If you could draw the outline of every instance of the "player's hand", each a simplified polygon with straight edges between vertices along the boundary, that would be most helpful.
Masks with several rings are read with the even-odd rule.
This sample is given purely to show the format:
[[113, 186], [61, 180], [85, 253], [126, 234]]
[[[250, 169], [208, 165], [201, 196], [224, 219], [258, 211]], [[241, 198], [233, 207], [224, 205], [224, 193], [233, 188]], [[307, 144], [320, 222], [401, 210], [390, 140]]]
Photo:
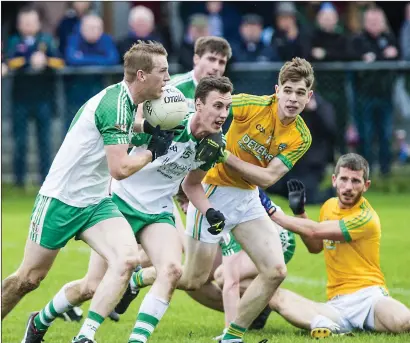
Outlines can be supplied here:
[[223, 152], [225, 144], [223, 137], [223, 133], [221, 131], [216, 133], [211, 134], [202, 139], [199, 143], [196, 150], [196, 154], [195, 158], [199, 161], [214, 161], [218, 160], [221, 154], [221, 148]]
[[168, 152], [168, 150], [172, 143], [174, 136], [174, 132], [168, 131], [161, 131], [159, 125], [157, 125], [154, 129], [154, 133], [153, 131], [152, 137], [148, 145], [147, 150], [150, 150], [152, 153], [152, 162], [157, 158], [164, 155]]
[[217, 235], [222, 232], [223, 229], [225, 225], [225, 218], [223, 214], [219, 211], [218, 211], [213, 208], [209, 208], [206, 213], [206, 218], [210, 226], [207, 230], [213, 235]]
[[287, 182], [288, 192], [289, 206], [295, 215], [300, 215], [304, 213], [305, 212], [305, 208], [304, 208], [306, 201], [305, 185], [299, 180], [297, 179], [292, 179]]
[[219, 156], [217, 160], [217, 163], [225, 163], [231, 153], [227, 150], [223, 150], [221, 147], [219, 154]]

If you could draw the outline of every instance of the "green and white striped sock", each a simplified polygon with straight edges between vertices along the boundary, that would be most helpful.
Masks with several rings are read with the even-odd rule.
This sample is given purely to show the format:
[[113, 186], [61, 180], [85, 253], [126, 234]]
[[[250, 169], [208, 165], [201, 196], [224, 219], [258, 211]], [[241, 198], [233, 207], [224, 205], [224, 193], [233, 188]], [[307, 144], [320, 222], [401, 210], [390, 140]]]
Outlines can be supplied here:
[[130, 280], [130, 285], [132, 290], [135, 291], [141, 288], [145, 287], [145, 285], [143, 279], [143, 269], [141, 269], [136, 272], [133, 273]]
[[105, 318], [96, 312], [90, 311], [89, 312], [86, 319], [83, 324], [77, 337], [77, 338], [81, 338], [85, 337], [89, 339], [94, 340], [94, 337], [96, 332], [99, 327], [103, 322]]
[[61, 314], [75, 307], [69, 303], [65, 294], [65, 287], [63, 287], [54, 297], [39, 313], [34, 319], [34, 324], [37, 330], [44, 331], [48, 329], [49, 327], [59, 314]]
[[150, 293], [148, 293], [145, 297], [142, 303], [138, 314], [136, 323], [134, 327], [128, 342], [131, 343], [145, 343], [152, 334], [155, 328], [169, 306], [169, 302], [158, 298]]

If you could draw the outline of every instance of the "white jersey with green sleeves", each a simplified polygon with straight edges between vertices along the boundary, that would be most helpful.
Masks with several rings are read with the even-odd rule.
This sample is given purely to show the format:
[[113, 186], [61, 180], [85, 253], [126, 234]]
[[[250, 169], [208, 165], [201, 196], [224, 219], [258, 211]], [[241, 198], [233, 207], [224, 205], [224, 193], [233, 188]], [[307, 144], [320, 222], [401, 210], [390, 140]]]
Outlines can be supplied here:
[[195, 79], [192, 71], [182, 74], [178, 74], [171, 77], [171, 79], [168, 84], [173, 86], [180, 90], [185, 96], [189, 111], [194, 112], [195, 110], [195, 90], [198, 83]]
[[111, 176], [110, 175], [104, 145], [130, 144], [136, 107], [133, 103], [127, 86], [124, 81], [106, 88], [86, 102], [79, 110], [73, 120], [69, 130], [53, 162], [49, 172], [39, 192], [42, 195], [55, 198], [71, 206], [78, 207], [85, 207], [98, 203], [109, 195], [108, 189]]
[[[164, 212], [173, 213], [173, 201], [172, 197], [176, 194], [182, 181], [189, 171], [199, 169], [206, 171], [213, 167], [216, 162], [215, 160], [203, 162], [195, 160], [196, 148], [199, 142], [191, 133], [190, 124], [192, 119], [195, 114], [190, 114], [181, 122], [186, 128], [176, 135], [166, 155], [160, 157], [145, 166], [139, 171], [125, 179], [120, 181], [113, 180], [112, 185], [112, 192], [118, 196], [128, 204], [138, 211], [148, 214], [158, 214]], [[132, 142], [135, 146], [129, 154], [134, 155], [146, 148], [151, 136], [146, 134], [134, 134]]]

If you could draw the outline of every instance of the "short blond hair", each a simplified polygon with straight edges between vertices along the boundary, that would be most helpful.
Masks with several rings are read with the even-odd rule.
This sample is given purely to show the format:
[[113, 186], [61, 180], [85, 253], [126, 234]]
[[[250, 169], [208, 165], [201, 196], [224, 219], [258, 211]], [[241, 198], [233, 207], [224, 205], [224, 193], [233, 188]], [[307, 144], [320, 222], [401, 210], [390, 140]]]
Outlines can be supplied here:
[[279, 85], [282, 85], [288, 81], [297, 82], [304, 80], [306, 84], [306, 86], [309, 90], [312, 88], [314, 81], [314, 72], [312, 67], [310, 63], [306, 60], [302, 58], [296, 57], [291, 60], [285, 63], [280, 70], [279, 77]]
[[139, 40], [138, 43], [133, 44], [129, 50], [124, 54], [124, 77], [126, 81], [131, 82], [135, 80], [138, 70], [141, 70], [147, 73], [151, 73], [154, 67], [153, 56], [157, 55], [161, 55], [167, 57], [168, 53], [161, 43], [153, 41], [144, 42]]

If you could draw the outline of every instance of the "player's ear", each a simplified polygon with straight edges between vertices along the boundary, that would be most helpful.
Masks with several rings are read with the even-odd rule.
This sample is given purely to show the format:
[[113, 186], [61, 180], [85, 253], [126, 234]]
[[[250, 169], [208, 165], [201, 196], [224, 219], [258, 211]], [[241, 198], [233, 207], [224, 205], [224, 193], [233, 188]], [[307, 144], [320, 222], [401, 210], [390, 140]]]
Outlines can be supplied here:
[[277, 85], [275, 85], [275, 93], [277, 94], [279, 91], [279, 86]]
[[371, 184], [371, 180], [366, 180], [365, 183], [364, 188], [364, 192], [366, 192], [369, 188]]
[[146, 78], [145, 74], [143, 70], [137, 70], [137, 80], [141, 82], [143, 82], [147, 79]]
[[337, 178], [335, 174], [332, 174], [332, 185], [335, 189], [336, 187], [336, 178]]
[[200, 58], [199, 55], [195, 54], [194, 53], [193, 60], [194, 66], [196, 66], [199, 62]]

